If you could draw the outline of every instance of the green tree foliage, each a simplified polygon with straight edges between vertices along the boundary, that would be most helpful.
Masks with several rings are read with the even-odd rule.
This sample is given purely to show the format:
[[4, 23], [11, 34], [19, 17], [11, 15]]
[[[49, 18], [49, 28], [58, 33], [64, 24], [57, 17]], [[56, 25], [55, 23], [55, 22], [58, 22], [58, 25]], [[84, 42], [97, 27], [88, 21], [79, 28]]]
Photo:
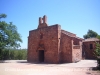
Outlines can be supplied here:
[[2, 57], [3, 55], [2, 59], [5, 60], [26, 60], [27, 58], [27, 50], [26, 49], [14, 50], [13, 49], [9, 50], [5, 49], [7, 50], [2, 50]]
[[92, 30], [88, 30], [87, 34], [83, 35], [84, 39], [96, 37], [100, 37], [99, 36], [96, 32]]
[[96, 56], [100, 56], [100, 43], [98, 42], [96, 42], [96, 46], [95, 53]]
[[100, 39], [100, 35], [98, 35], [97, 38]]
[[17, 27], [16, 26], [12, 24], [12, 22], [9, 23], [9, 24], [4, 21], [1, 21], [2, 18], [6, 18], [8, 16], [5, 14], [0, 14], [0, 59], [2, 57], [2, 53], [1, 55], [3, 49], [12, 48], [16, 48], [20, 47], [20, 42], [22, 42], [20, 34], [17, 32]]
[[8, 16], [5, 14], [0, 14], [0, 20], [2, 18], [6, 18]]

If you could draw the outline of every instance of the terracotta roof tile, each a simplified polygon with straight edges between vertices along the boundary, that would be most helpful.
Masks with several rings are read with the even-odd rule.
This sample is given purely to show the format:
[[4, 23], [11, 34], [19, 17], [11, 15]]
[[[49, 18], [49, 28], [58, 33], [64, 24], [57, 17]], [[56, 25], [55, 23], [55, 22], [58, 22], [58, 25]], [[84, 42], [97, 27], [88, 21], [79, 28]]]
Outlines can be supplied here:
[[83, 42], [94, 41], [100, 41], [98, 38], [87, 38], [89, 39], [84, 39]]

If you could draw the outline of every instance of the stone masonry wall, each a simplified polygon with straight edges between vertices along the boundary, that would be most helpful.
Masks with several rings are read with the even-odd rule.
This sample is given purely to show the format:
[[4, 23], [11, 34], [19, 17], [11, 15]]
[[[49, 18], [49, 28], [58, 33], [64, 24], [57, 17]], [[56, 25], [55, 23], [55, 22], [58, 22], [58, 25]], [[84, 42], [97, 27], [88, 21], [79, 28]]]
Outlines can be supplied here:
[[71, 63], [72, 61], [72, 48], [71, 41], [71, 37], [70, 37], [63, 33], [61, 33], [61, 41], [60, 45], [61, 55], [61, 60], [59, 60], [63, 63], [68, 62], [66, 63]]
[[60, 40], [59, 40], [61, 32], [60, 34], [60, 26], [58, 25], [54, 25], [52, 26], [41, 28], [34, 30], [33, 30], [29, 32], [28, 43], [28, 61], [33, 62], [31, 61], [38, 62], [39, 62], [39, 52], [38, 54], [39, 50], [43, 49], [44, 51], [44, 62], [51, 63], [59, 63], [59, 45], [60, 47], [59, 43], [60, 45]]
[[72, 40], [72, 60], [73, 62], [77, 62], [81, 60], [82, 58], [82, 43], [79, 39], [75, 38]]
[[[83, 42], [83, 50], [82, 48], [83, 52], [82, 50], [83, 54], [84, 54], [86, 55], [82, 55], [85, 56], [86, 59], [95, 59], [96, 57], [95, 58], [93, 51], [94, 53], [95, 47], [95, 41], [91, 41], [87, 42]], [[93, 49], [90, 49], [90, 44], [93, 44]]]
[[77, 62], [81, 60], [82, 58], [82, 53], [80, 49], [80, 48], [79, 44], [78, 46], [76, 45], [74, 46], [73, 47], [73, 62]]

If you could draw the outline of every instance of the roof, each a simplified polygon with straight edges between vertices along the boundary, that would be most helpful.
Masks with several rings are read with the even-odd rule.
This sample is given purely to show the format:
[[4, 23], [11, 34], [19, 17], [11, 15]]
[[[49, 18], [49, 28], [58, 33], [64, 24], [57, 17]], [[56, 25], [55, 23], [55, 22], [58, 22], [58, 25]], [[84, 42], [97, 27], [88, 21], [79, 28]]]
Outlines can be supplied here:
[[76, 34], [63, 30], [60, 31], [70, 37], [72, 37], [78, 39], [83, 40], [83, 38], [77, 37]]
[[98, 38], [87, 38], [89, 39], [84, 39], [83, 42], [95, 41], [100, 41]]
[[69, 36], [76, 37], [76, 34], [63, 30], [60, 31], [63, 33], [64, 33]]

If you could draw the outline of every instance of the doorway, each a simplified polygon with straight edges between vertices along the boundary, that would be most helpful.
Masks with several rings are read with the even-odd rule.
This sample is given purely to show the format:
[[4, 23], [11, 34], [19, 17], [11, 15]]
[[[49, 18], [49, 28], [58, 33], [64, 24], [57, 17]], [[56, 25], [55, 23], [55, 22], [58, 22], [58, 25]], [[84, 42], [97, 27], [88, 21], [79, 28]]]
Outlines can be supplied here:
[[44, 62], [44, 50], [39, 50], [39, 62]]

